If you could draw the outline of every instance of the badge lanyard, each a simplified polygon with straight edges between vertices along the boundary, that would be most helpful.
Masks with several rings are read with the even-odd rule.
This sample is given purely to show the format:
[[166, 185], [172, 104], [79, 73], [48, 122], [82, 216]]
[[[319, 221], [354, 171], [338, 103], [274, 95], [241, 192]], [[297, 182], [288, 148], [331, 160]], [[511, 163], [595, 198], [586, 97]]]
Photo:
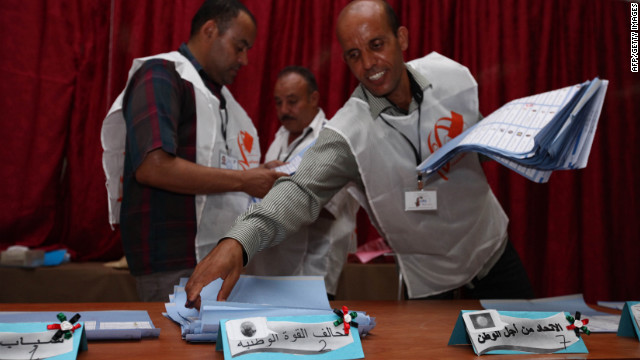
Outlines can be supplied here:
[[[410, 146], [414, 154], [416, 162], [416, 167], [420, 165], [422, 157], [421, 150], [421, 138], [420, 134], [421, 122], [421, 106], [423, 99], [423, 94], [422, 90], [409, 71], [406, 72], [409, 78], [410, 88], [413, 97], [416, 101], [418, 105], [418, 120], [417, 125], [418, 145], [417, 149], [409, 138], [403, 133], [384, 118], [381, 111], [379, 116], [384, 122], [386, 124], [400, 134]], [[417, 189], [422, 190], [423, 188], [422, 173], [417, 170]], [[363, 91], [368, 103], [369, 101], [367, 91]]]
[[[418, 119], [417, 124], [418, 146], [416, 150], [416, 148], [411, 140], [402, 132], [394, 126], [383, 117], [381, 112], [379, 115], [383, 122], [401, 135], [404, 140], [408, 143], [412, 150], [414, 154], [416, 163], [416, 168], [421, 162], [422, 157], [421, 150], [421, 138], [420, 134], [421, 122], [421, 105], [423, 98], [422, 93], [418, 85], [411, 81], [411, 85], [412, 91], [415, 95], [413, 96], [418, 104]], [[417, 171], [417, 189], [422, 191], [423, 187], [422, 174], [420, 171]], [[368, 101], [369, 100], [366, 91], [364, 93]]]
[[[400, 134], [404, 140], [408, 143], [412, 150], [415, 156], [416, 166], [418, 166], [421, 162], [422, 157], [421, 152], [421, 139], [420, 135], [421, 115], [421, 110], [419, 105], [418, 112], [417, 132], [418, 138], [418, 146], [417, 150], [412, 142], [407, 136], [394, 126], [386, 119], [382, 115], [382, 113], [379, 115], [383, 122]], [[417, 189], [421, 191], [423, 187], [422, 174], [419, 170], [417, 173]]]
[[228, 155], [229, 151], [229, 150], [227, 142], [227, 133], [228, 117], [227, 110], [225, 109], [219, 108], [220, 117], [221, 121], [221, 130], [223, 139], [225, 146], [225, 150]]
[[[304, 134], [295, 144], [291, 150], [287, 155], [284, 160], [281, 161], [286, 162], [288, 162], [287, 161], [297, 148], [312, 131], [313, 133], [313, 129], [309, 128], [304, 129], [307, 130]], [[278, 154], [277, 159], [281, 159], [280, 158], [282, 152], [282, 149], [281, 147]]]

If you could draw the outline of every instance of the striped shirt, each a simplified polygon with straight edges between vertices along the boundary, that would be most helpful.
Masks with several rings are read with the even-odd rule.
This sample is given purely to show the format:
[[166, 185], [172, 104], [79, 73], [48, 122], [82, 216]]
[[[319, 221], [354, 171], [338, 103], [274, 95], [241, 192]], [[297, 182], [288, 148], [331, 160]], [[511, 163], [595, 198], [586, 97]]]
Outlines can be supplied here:
[[[355, 157], [345, 139], [333, 130], [325, 128], [320, 133], [314, 146], [307, 150], [297, 171], [292, 177], [281, 177], [260, 204], [255, 205], [246, 213], [239, 217], [235, 225], [225, 236], [236, 239], [242, 244], [249, 261], [258, 251], [277, 244], [301, 227], [312, 223], [318, 218], [320, 210], [337, 192], [351, 181], [364, 193], [364, 187]], [[375, 96], [360, 84], [351, 95], [365, 101], [369, 104], [372, 118], [377, 118], [380, 113], [395, 115], [405, 114], [406, 112], [398, 108], [386, 98]], [[429, 86], [429, 82], [418, 72], [407, 65], [407, 71], [422, 91]], [[419, 105], [413, 97], [408, 112], [417, 110]]]

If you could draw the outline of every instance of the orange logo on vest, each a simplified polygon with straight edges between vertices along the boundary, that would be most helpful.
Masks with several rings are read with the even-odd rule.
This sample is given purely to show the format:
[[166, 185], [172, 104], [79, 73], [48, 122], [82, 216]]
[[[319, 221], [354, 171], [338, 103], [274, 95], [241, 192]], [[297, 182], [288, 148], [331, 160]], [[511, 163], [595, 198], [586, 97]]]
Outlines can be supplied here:
[[238, 144], [242, 157], [238, 162], [242, 167], [245, 170], [249, 168], [249, 161], [247, 157], [246, 153], [250, 154], [253, 147], [254, 139], [252, 135], [245, 131], [240, 131], [237, 140]]
[[[464, 126], [463, 116], [451, 110], [451, 117], [443, 117], [437, 120], [435, 124], [434, 129], [428, 136], [428, 146], [431, 153], [435, 152], [437, 150], [450, 140], [461, 134], [463, 130]], [[450, 164], [448, 163], [437, 172], [443, 179], [448, 180], [446, 175], [450, 169]]]

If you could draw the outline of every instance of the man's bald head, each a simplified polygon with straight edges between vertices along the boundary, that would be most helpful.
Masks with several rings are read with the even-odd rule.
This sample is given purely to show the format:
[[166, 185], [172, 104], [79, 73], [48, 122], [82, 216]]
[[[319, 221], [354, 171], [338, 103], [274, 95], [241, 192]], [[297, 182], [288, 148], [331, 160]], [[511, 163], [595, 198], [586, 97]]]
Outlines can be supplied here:
[[394, 35], [396, 35], [400, 25], [394, 10], [385, 0], [355, 0], [345, 6], [339, 15], [337, 23], [339, 27], [341, 20], [344, 21], [344, 15], [348, 18], [348, 14], [359, 14], [374, 13], [383, 14], [386, 18], [387, 23]]
[[408, 77], [403, 58], [403, 52], [408, 48], [408, 31], [406, 27], [399, 26], [393, 10], [386, 2], [379, 0], [358, 0], [348, 4], [341, 12], [337, 21], [336, 31], [339, 42], [343, 50], [343, 57], [352, 72], [365, 88], [375, 96], [384, 97], [400, 108], [407, 109], [411, 100], [411, 96]]

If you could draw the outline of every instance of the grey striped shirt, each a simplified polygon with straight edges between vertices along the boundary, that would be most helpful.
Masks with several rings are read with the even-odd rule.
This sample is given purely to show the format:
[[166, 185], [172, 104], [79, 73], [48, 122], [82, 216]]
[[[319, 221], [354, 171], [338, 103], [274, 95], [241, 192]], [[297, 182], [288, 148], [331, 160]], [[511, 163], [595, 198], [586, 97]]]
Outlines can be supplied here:
[[[313, 223], [317, 218], [323, 206], [341, 189], [351, 181], [363, 192], [364, 188], [355, 158], [346, 140], [333, 130], [325, 128], [321, 132], [314, 146], [307, 150], [297, 171], [293, 176], [280, 178], [261, 203], [255, 205], [247, 212], [238, 218], [235, 225], [225, 236], [238, 240], [242, 245], [249, 261], [259, 250], [274, 246], [301, 227]], [[360, 84], [351, 95], [368, 102], [370, 106], [372, 118], [377, 118], [380, 113], [395, 115], [405, 113], [383, 97], [375, 97]], [[420, 88], [424, 90], [430, 84], [423, 76], [409, 66], [406, 67]], [[420, 105], [413, 98], [408, 112], [416, 111]]]

